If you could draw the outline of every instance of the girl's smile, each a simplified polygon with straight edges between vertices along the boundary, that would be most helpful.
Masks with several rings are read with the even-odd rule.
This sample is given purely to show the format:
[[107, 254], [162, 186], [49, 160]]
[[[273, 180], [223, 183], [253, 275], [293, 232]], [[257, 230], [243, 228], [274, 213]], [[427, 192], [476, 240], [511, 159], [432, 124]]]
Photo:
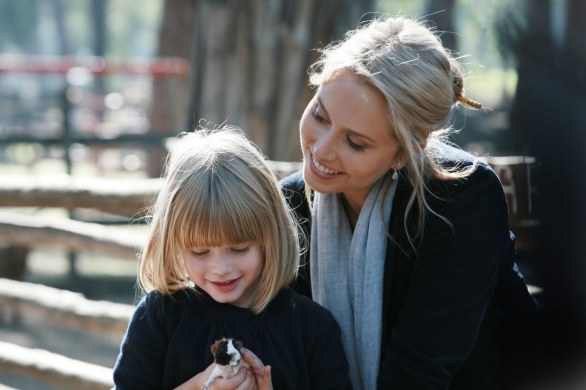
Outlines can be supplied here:
[[210, 280], [210, 284], [216, 288], [218, 290], [225, 293], [229, 292], [236, 288], [238, 283], [241, 279], [241, 277], [238, 278], [226, 281], [219, 281], [215, 282]]
[[201, 247], [184, 250], [183, 255], [186, 268], [190, 279], [196, 286], [207, 293], [217, 302], [226, 303], [245, 308], [249, 308], [254, 299], [263, 264], [261, 246], [253, 241], [216, 247]]

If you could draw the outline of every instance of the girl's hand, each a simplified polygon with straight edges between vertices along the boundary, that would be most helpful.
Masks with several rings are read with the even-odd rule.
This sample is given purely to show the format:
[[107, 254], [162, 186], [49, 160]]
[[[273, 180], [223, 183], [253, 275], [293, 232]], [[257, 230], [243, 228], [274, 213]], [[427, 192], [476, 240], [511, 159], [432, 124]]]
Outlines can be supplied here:
[[246, 348], [242, 348], [243, 357], [245, 361], [249, 364], [252, 371], [256, 380], [256, 383], [258, 390], [273, 390], [271, 372], [271, 367], [267, 365], [266, 367], [262, 362], [256, 355]]
[[[215, 379], [209, 389], [212, 390], [251, 390], [255, 389], [256, 383], [254, 375], [251, 370], [244, 367], [241, 367], [236, 375], [230, 378], [223, 378], [219, 377]], [[206, 369], [175, 389], [176, 390], [201, 390], [202, 385], [205, 383], [210, 376], [214, 368], [214, 362], [206, 368]]]

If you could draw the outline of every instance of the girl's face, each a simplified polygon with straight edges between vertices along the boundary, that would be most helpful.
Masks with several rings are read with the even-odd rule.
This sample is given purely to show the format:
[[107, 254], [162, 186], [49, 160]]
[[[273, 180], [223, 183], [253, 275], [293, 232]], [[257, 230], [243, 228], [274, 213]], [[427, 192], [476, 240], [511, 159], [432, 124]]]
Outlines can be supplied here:
[[183, 252], [183, 256], [188, 275], [195, 285], [206, 292], [216, 301], [222, 303], [228, 303], [239, 307], [248, 308], [252, 303], [262, 270], [262, 251], [259, 243], [247, 242], [244, 243], [207, 248], [189, 248]]
[[314, 97], [303, 114], [300, 125], [301, 144], [304, 158], [304, 176], [307, 184], [315, 190], [322, 193], [342, 192], [350, 205], [356, 210], [360, 210], [368, 193], [377, 180], [397, 164], [398, 143], [394, 138], [389, 127], [385, 100], [380, 93], [357, 76], [349, 72], [345, 72], [326, 82], [319, 87]]

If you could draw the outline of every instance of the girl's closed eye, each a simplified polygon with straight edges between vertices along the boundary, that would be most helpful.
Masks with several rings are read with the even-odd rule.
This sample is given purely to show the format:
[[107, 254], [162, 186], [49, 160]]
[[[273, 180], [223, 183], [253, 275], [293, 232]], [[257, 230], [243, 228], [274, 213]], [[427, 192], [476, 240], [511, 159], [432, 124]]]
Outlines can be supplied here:
[[230, 247], [231, 252], [242, 253], [247, 252], [250, 247], [250, 244], [248, 243], [245, 243], [236, 245]]
[[209, 250], [205, 249], [202, 249], [198, 248], [196, 249], [192, 249], [190, 250], [193, 255], [198, 257], [202, 257], [209, 253]]

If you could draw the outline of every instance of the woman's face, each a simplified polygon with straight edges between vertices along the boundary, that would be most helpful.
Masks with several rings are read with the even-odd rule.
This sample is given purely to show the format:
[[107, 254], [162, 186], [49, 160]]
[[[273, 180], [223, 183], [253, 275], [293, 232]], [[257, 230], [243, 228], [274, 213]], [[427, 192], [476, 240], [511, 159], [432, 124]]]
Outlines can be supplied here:
[[359, 77], [349, 72], [345, 72], [321, 85], [305, 110], [301, 119], [300, 128], [301, 145], [304, 158], [304, 176], [308, 186], [321, 193], [334, 193], [341, 192], [354, 209], [360, 210], [368, 193], [377, 180], [396, 165], [399, 145], [392, 135], [388, 120], [385, 100], [379, 92]]

